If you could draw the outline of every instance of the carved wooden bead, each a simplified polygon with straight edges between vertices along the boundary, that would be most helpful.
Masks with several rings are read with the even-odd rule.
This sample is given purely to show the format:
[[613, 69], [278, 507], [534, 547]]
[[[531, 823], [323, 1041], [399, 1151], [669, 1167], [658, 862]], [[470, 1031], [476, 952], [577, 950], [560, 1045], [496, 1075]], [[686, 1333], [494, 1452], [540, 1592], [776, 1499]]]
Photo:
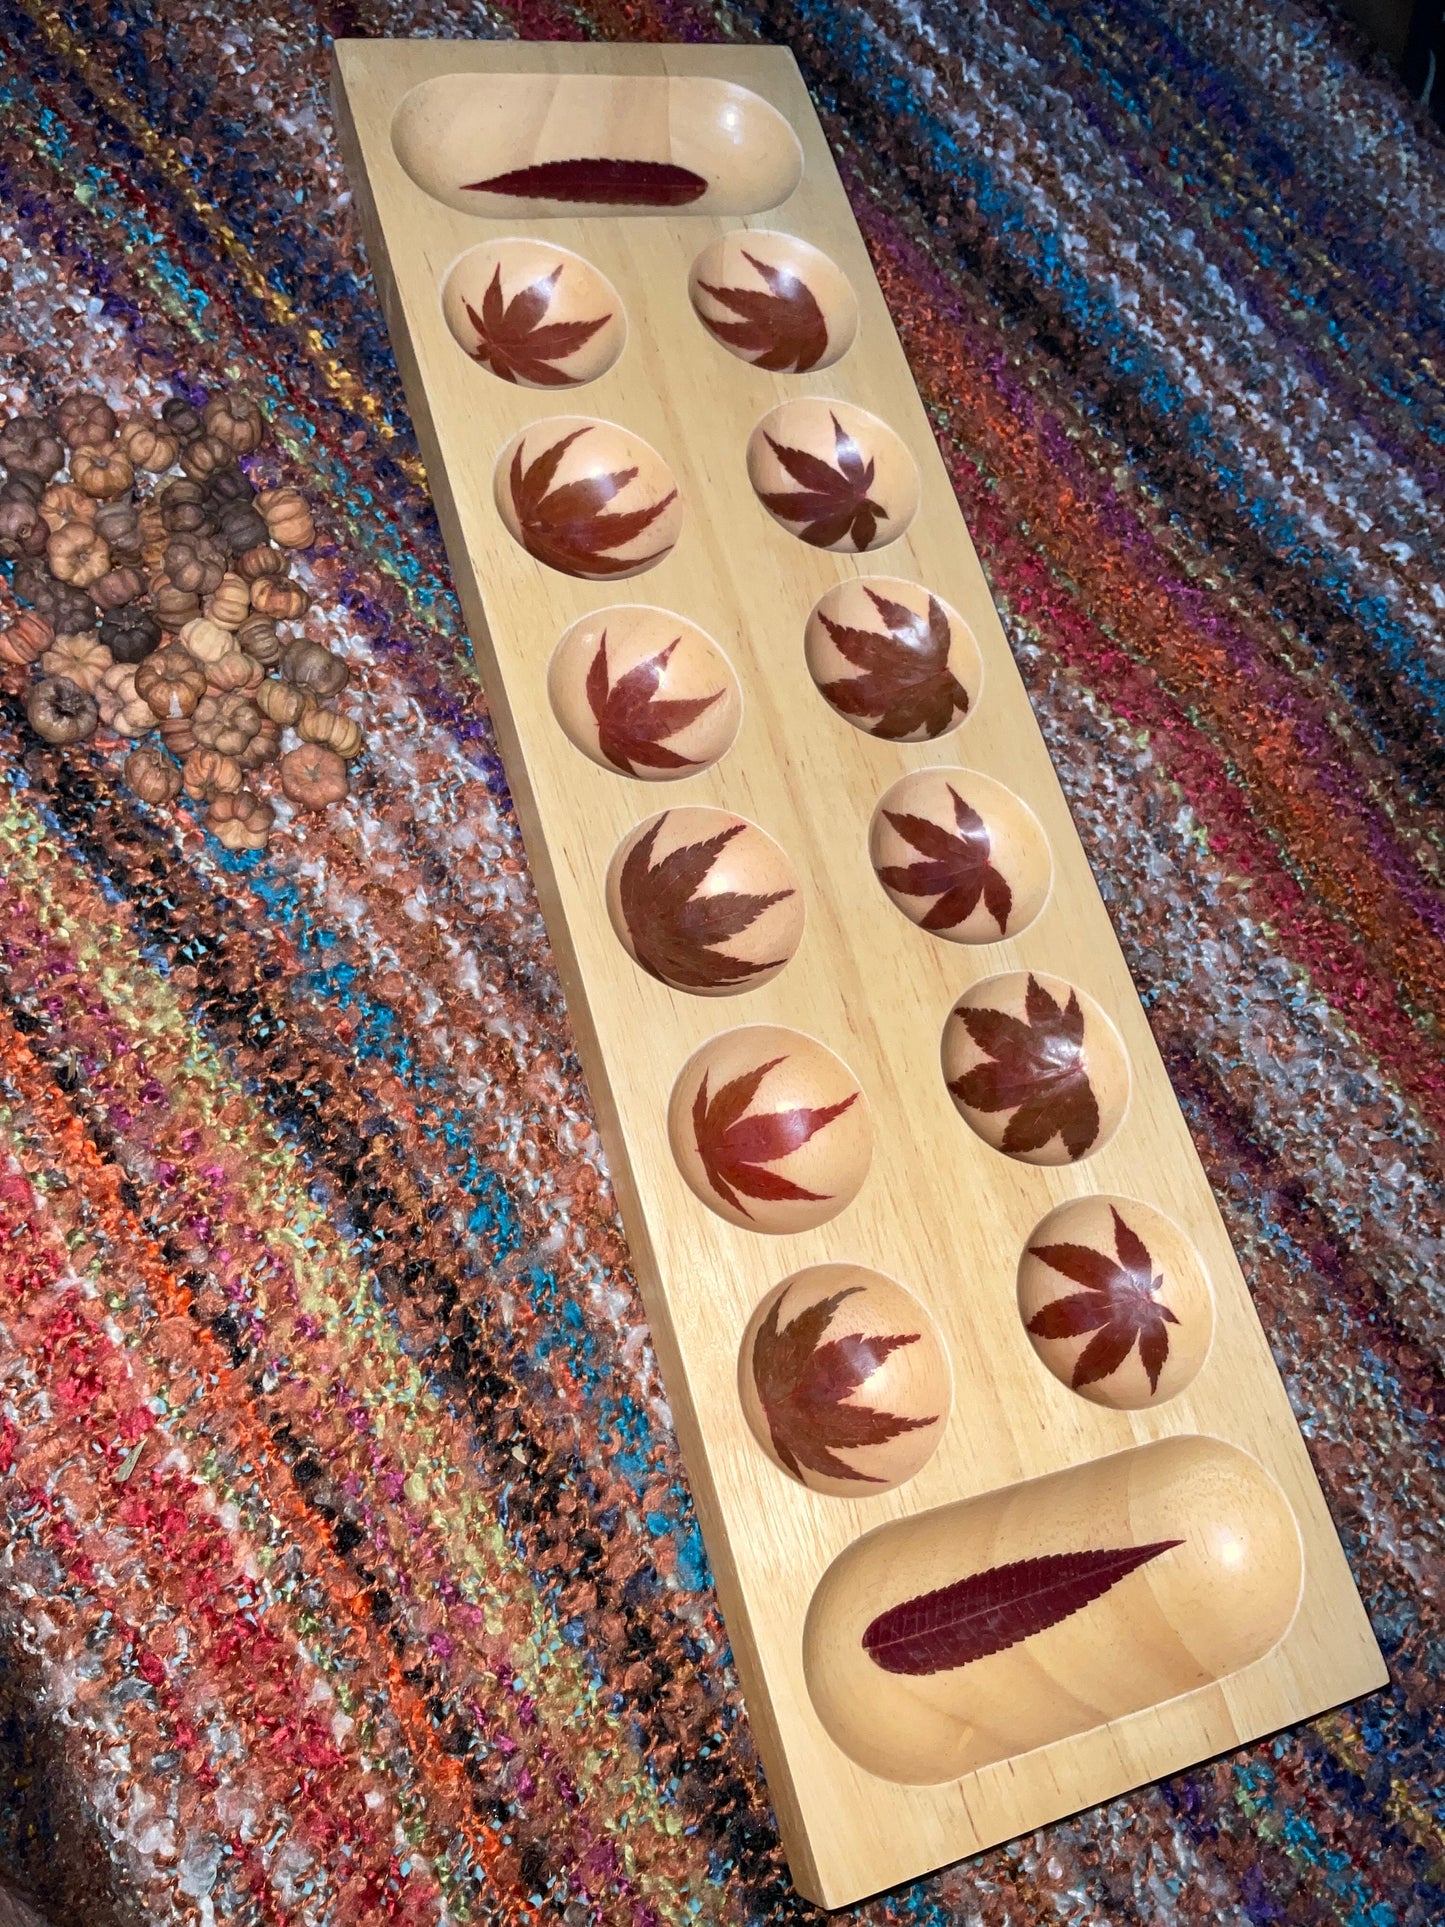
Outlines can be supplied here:
[[100, 608], [107, 611], [120, 608], [135, 600], [142, 592], [144, 585], [141, 575], [134, 567], [126, 566], [109, 570], [91, 585], [91, 595]]
[[159, 473], [173, 466], [179, 455], [179, 439], [169, 430], [145, 416], [133, 416], [122, 426], [119, 439], [122, 447], [136, 468]]
[[197, 748], [192, 730], [189, 716], [163, 718], [158, 725], [160, 735], [168, 750], [178, 758], [184, 759]]
[[55, 424], [58, 434], [74, 450], [103, 449], [114, 440], [117, 428], [117, 417], [103, 397], [92, 394], [75, 394], [62, 399], [55, 412]]
[[26, 698], [26, 713], [31, 726], [46, 742], [60, 746], [76, 743], [93, 735], [99, 720], [99, 713], [94, 697], [69, 679], [62, 677], [47, 677], [29, 687]]
[[303, 615], [310, 606], [311, 598], [301, 585], [288, 577], [263, 575], [250, 584], [250, 602], [255, 611], [276, 620], [293, 620]]
[[197, 660], [204, 664], [215, 662], [236, 647], [234, 632], [204, 618], [185, 623], [180, 633], [181, 642]]
[[11, 475], [26, 474], [47, 482], [65, 463], [65, 447], [43, 417], [23, 414], [12, 419], [0, 430], [0, 462]]
[[275, 624], [270, 618], [253, 615], [236, 630], [236, 639], [239, 646], [256, 661], [268, 668], [278, 662], [286, 645]]
[[267, 542], [268, 536], [267, 526], [250, 501], [235, 500], [226, 504], [217, 517], [217, 535], [231, 553], [236, 555]]
[[186, 757], [182, 770], [182, 782], [187, 794], [197, 800], [212, 801], [217, 796], [238, 791], [243, 785], [243, 773], [239, 764], [233, 757], [215, 749], [202, 746], [196, 748]]
[[308, 693], [290, 682], [268, 677], [258, 686], [253, 698], [264, 715], [281, 728], [295, 726], [311, 702]]
[[165, 572], [180, 590], [203, 596], [208, 595], [217, 588], [226, 570], [226, 559], [223, 551], [208, 537], [197, 534], [181, 534], [173, 537], [165, 551]]
[[146, 701], [137, 694], [135, 679], [136, 673], [134, 666], [114, 664], [102, 676], [95, 692], [96, 699], [102, 720], [108, 729], [121, 736], [132, 738], [143, 736], [154, 729], [156, 720]]
[[57, 580], [82, 589], [87, 588], [110, 570], [111, 560], [108, 544], [91, 527], [81, 521], [67, 525], [50, 536], [46, 551], [49, 568]]
[[155, 716], [160, 720], [187, 718], [193, 713], [207, 686], [205, 669], [183, 646], [173, 644], [152, 654], [137, 668], [136, 690], [150, 706]]
[[236, 462], [232, 461], [217, 469], [204, 483], [206, 500], [214, 512], [224, 511], [237, 504], [253, 505], [256, 491], [249, 479]]
[[100, 642], [93, 630], [58, 637], [40, 658], [40, 666], [46, 676], [66, 678], [88, 693], [94, 693], [102, 677], [113, 665], [113, 659], [108, 648]]
[[151, 500], [141, 506], [137, 519], [142, 558], [151, 570], [158, 573], [162, 569], [164, 552], [169, 538], [160, 507]]
[[23, 565], [15, 569], [12, 586], [17, 599], [30, 604], [50, 622], [57, 635], [77, 633], [93, 627], [96, 614], [95, 605], [87, 592], [55, 578], [41, 565]]
[[249, 583], [262, 577], [285, 574], [287, 565], [286, 558], [282, 552], [267, 541], [247, 549], [236, 558], [235, 565], [237, 573]]
[[151, 597], [158, 617], [166, 628], [177, 631], [201, 616], [201, 602], [193, 592], [182, 590], [165, 573], [152, 578]]
[[131, 603], [123, 610], [107, 616], [100, 625], [100, 640], [109, 648], [115, 662], [137, 665], [157, 650], [161, 640], [161, 626], [154, 613]]
[[203, 423], [199, 412], [182, 397], [177, 396], [168, 399], [162, 406], [160, 411], [162, 423], [183, 443], [191, 440], [203, 434]]
[[315, 543], [316, 535], [310, 509], [300, 491], [290, 488], [262, 491], [257, 498], [257, 505], [268, 526], [273, 541], [286, 548], [309, 548]]
[[54, 631], [46, 619], [34, 611], [26, 611], [0, 633], [0, 660], [19, 666], [26, 666], [35, 661], [50, 647], [54, 639]]
[[138, 511], [129, 496], [99, 503], [95, 510], [92, 524], [109, 545], [116, 561], [133, 562], [140, 556], [141, 542]]
[[361, 753], [364, 740], [360, 728], [353, 720], [325, 707], [308, 702], [295, 725], [298, 734], [305, 741], [322, 745], [349, 762]]
[[171, 757], [152, 747], [141, 747], [129, 752], [124, 767], [125, 777], [131, 788], [148, 804], [158, 805], [170, 802], [178, 794], [181, 786], [181, 772]]
[[73, 482], [51, 483], [44, 493], [39, 502], [39, 511], [50, 531], [57, 532], [68, 524], [77, 521], [94, 524], [99, 508], [98, 501], [78, 488]]
[[219, 695], [240, 691], [252, 696], [260, 684], [264, 673], [261, 666], [239, 649], [234, 649], [206, 666], [207, 685], [211, 693]]
[[345, 761], [334, 752], [318, 744], [306, 743], [282, 756], [279, 767], [283, 792], [300, 809], [322, 809], [345, 796], [349, 788]]
[[29, 495], [22, 478], [11, 477], [0, 490], [0, 555], [15, 560], [44, 553], [50, 533], [38, 503]]
[[249, 584], [237, 574], [227, 571], [204, 605], [206, 618], [233, 632], [237, 630], [250, 614]]
[[274, 762], [280, 754], [280, 732], [276, 725], [266, 719], [261, 729], [237, 758], [244, 770], [249, 772]]
[[258, 850], [264, 848], [274, 821], [274, 811], [269, 803], [244, 787], [234, 792], [219, 794], [211, 805], [207, 819], [207, 827], [225, 847], [231, 850]]
[[130, 459], [118, 445], [110, 444], [99, 448], [84, 447], [75, 450], [70, 461], [71, 478], [75, 485], [86, 494], [99, 499], [111, 499], [122, 495], [133, 486], [134, 470]]
[[185, 475], [196, 482], [203, 482], [219, 469], [230, 464], [231, 452], [226, 445], [207, 434], [185, 442], [180, 452], [179, 463]]
[[223, 444], [234, 454], [249, 454], [259, 446], [264, 434], [264, 420], [256, 402], [242, 390], [234, 390], [212, 398], [203, 412], [203, 421], [208, 435]]
[[238, 756], [262, 728], [262, 716], [255, 704], [241, 691], [223, 694], [208, 694], [201, 699], [192, 715], [192, 731], [200, 747], [215, 749], [229, 756]]
[[297, 638], [286, 647], [281, 659], [280, 672], [285, 679], [308, 691], [314, 699], [337, 694], [346, 684], [350, 676], [345, 662], [321, 645], [306, 638]]
[[200, 484], [184, 478], [176, 478], [167, 483], [156, 498], [166, 529], [175, 535], [209, 531], [214, 523], [205, 493]]

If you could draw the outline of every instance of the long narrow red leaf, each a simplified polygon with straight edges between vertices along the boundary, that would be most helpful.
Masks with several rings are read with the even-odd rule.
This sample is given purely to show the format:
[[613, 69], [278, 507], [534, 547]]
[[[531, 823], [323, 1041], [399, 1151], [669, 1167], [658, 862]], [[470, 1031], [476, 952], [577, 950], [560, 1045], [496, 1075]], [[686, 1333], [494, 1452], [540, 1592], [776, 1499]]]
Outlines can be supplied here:
[[993, 1567], [932, 1592], [906, 1600], [877, 1616], [865, 1629], [862, 1643], [870, 1658], [886, 1672], [916, 1676], [957, 1668], [1012, 1646], [1083, 1609], [1139, 1567], [1183, 1542], [1177, 1539], [1138, 1546], [1053, 1554]]
[[706, 194], [708, 181], [690, 170], [671, 163], [603, 157], [551, 161], [509, 171], [486, 179], [465, 184], [463, 190], [529, 198], [575, 202], [580, 204], [670, 207], [686, 205]]

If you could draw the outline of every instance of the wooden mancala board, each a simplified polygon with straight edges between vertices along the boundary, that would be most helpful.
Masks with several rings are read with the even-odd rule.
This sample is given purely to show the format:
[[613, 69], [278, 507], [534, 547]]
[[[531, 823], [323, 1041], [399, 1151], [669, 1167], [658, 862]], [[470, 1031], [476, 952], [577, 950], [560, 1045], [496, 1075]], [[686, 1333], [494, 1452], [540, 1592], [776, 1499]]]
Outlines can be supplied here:
[[339, 43], [336, 92], [352, 181], [575, 1026], [762, 1757], [797, 1886], [838, 1906], [1381, 1685], [1384, 1670], [1228, 1241], [1070, 818], [814, 112], [784, 50], [410, 42]]

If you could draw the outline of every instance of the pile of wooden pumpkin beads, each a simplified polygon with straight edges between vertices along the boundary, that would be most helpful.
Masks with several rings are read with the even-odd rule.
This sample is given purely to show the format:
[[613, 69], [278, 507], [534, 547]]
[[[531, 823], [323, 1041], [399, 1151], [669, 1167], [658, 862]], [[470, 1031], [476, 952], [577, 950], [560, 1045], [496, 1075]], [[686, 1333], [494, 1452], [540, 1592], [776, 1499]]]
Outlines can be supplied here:
[[13, 591], [25, 610], [0, 636], [0, 664], [29, 676], [23, 699], [30, 725], [45, 742], [61, 747], [109, 737], [136, 741], [125, 762], [126, 780], [148, 804], [163, 805], [182, 793], [208, 806], [207, 827], [231, 850], [264, 848], [275, 818], [262, 775], [273, 764], [284, 795], [299, 809], [321, 809], [348, 793], [348, 768], [364, 746], [358, 726], [327, 703], [349, 680], [345, 662], [321, 645], [282, 628], [306, 614], [311, 597], [289, 572], [289, 551], [309, 548], [316, 539], [311, 510], [293, 487], [256, 490], [240, 463], [264, 440], [265, 419], [253, 398], [235, 390], [215, 396], [199, 411], [180, 396], [164, 403], [157, 418], [138, 411], [122, 420], [98, 394], [74, 394], [47, 415], [18, 415], [0, 427], [0, 556], [13, 562]]

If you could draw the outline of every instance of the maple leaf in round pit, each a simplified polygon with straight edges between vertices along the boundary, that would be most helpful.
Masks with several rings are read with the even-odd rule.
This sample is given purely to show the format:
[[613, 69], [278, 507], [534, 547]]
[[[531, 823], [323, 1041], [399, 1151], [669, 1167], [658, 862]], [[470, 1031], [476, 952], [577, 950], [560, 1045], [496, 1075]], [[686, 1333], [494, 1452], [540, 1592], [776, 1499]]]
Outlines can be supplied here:
[[954, 1103], [971, 1127], [997, 1149], [1027, 1162], [1062, 1165], [1085, 1157], [1110, 1135], [1122, 1116], [1128, 1093], [1128, 1064], [1116, 1031], [1097, 1005], [1066, 983], [1029, 973], [1015, 973], [973, 986], [951, 1014], [944, 1036], [944, 1074]]
[[759, 423], [748, 443], [749, 476], [761, 503], [784, 528], [810, 545], [843, 553], [861, 553], [895, 540], [912, 518], [918, 502], [917, 471], [905, 447], [881, 420], [847, 405], [805, 398], [781, 404]]
[[871, 1155], [872, 1129], [867, 1102], [848, 1067], [812, 1037], [778, 1026], [756, 1025], [721, 1033], [699, 1048], [680, 1074], [669, 1105], [668, 1135], [682, 1175], [699, 1199], [717, 1214], [746, 1229], [774, 1234], [805, 1229], [831, 1219], [849, 1203], [864, 1180]]
[[730, 310], [738, 319], [727, 321], [704, 317], [705, 324], [716, 337], [758, 367], [771, 371], [805, 372], [818, 365], [828, 349], [828, 336], [824, 316], [806, 281], [744, 250], [743, 257], [765, 287], [760, 289], [718, 286], [704, 281], [697, 284], [720, 306]]
[[1117, 1409], [1139, 1409], [1171, 1397], [1192, 1379], [1207, 1353], [1212, 1331], [1212, 1296], [1200, 1257], [1186, 1235], [1156, 1208], [1123, 1198], [1096, 1197], [1072, 1200], [1051, 1212], [1032, 1234], [1019, 1266], [1019, 1315], [1040, 1359], [1061, 1383], [1093, 1402]]
[[725, 811], [696, 807], [667, 811], [639, 826], [615, 853], [608, 875], [607, 901], [614, 928], [626, 949], [644, 971], [673, 988], [704, 995], [734, 994], [766, 981], [790, 960], [802, 932], [802, 903], [792, 869], [780, 848], [756, 826]]
[[561, 418], [522, 433], [505, 452], [497, 476], [497, 505], [510, 532], [536, 559], [566, 574], [590, 579], [634, 575], [660, 561], [676, 541], [681, 521], [677, 490], [664, 463], [648, 445], [607, 423]]
[[880, 882], [898, 908], [924, 931], [955, 943], [988, 943], [1018, 933], [1034, 920], [1047, 898], [1053, 871], [1047, 841], [1034, 815], [1012, 791], [975, 771], [919, 770], [899, 780], [883, 795], [870, 827], [870, 855]]
[[800, 1272], [769, 1293], [751, 1320], [741, 1348], [739, 1378], [743, 1409], [756, 1439], [777, 1465], [811, 1489], [847, 1496], [895, 1486], [916, 1473], [935, 1449], [950, 1400], [949, 1376], [940, 1338], [923, 1306], [892, 1279], [857, 1265], [833, 1264]]
[[505, 380], [539, 386], [572, 386], [576, 379], [556, 365], [581, 350], [611, 317], [607, 313], [591, 319], [543, 325], [562, 271], [560, 264], [547, 276], [526, 287], [506, 302], [502, 295], [500, 265], [494, 271], [479, 312], [469, 302], [463, 304], [477, 336], [471, 357]]
[[548, 669], [548, 690], [554, 714], [573, 743], [594, 762], [625, 777], [670, 782], [715, 763], [731, 746], [740, 720], [741, 700], [736, 675], [725, 655], [704, 631], [682, 618], [652, 607], [619, 605], [580, 619], [562, 636]]
[[846, 353], [857, 333], [857, 304], [851, 285], [828, 255], [794, 235], [757, 229], [727, 234], [708, 244], [694, 260], [688, 288], [696, 315], [716, 341], [753, 367], [770, 372], [804, 373], [830, 366]]
[[577, 386], [595, 379], [614, 363], [626, 339], [621, 302], [610, 282], [587, 259], [557, 246], [517, 236], [475, 245], [458, 259], [443, 283], [442, 310], [449, 330], [468, 357], [494, 376], [513, 384], [544, 389]]
[[822, 695], [834, 710], [865, 732], [889, 741], [932, 740], [956, 728], [968, 714], [981, 682], [981, 658], [971, 630], [944, 602], [919, 586], [880, 577], [840, 583], [825, 593], [810, 616], [804, 637], [809, 669]]

